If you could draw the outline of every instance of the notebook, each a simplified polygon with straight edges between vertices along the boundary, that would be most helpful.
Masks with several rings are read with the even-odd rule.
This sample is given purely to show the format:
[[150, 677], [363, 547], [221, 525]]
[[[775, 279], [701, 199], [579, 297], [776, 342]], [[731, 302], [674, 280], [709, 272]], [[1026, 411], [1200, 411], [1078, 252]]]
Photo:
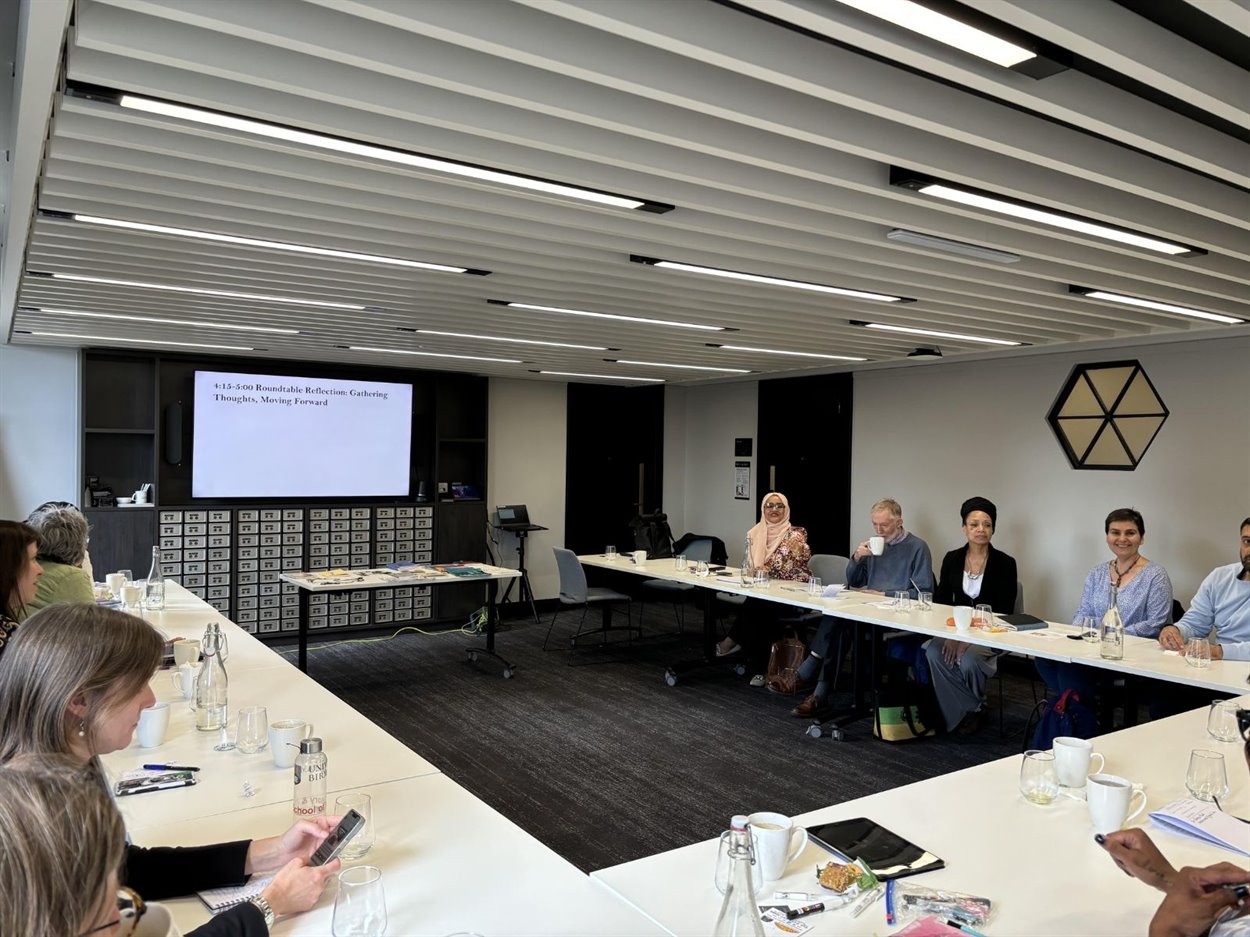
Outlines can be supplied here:
[[1219, 847], [1231, 850], [1244, 856], [1250, 856], [1250, 827], [1235, 816], [1225, 813], [1213, 804], [1182, 797], [1149, 814], [1150, 819], [1159, 826], [1170, 831]]
[[1014, 626], [1017, 631], [1044, 629], [1048, 627], [1046, 621], [1026, 613], [1017, 613], [997, 616], [1003, 621]]
[[247, 902], [250, 898], [260, 894], [273, 880], [273, 875], [254, 877], [248, 882], [242, 885], [210, 889], [198, 892], [198, 896], [212, 914], [218, 914], [230, 908]]

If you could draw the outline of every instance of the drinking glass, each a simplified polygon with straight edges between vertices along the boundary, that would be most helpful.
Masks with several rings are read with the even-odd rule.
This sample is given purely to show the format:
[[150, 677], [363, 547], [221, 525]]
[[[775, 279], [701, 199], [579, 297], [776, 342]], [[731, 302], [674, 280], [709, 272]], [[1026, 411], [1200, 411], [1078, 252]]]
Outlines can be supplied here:
[[214, 745], [213, 750], [219, 752], [233, 751], [236, 747], [236, 741], [235, 737], [231, 735], [230, 728], [227, 721], [222, 724], [220, 729], [218, 742]]
[[1059, 793], [1059, 784], [1053, 751], [1028, 750], [1024, 753], [1019, 785], [1021, 793], [1031, 803], [1043, 805], [1050, 804]]
[[1093, 616], [1085, 616], [1080, 619], [1079, 626], [1081, 629], [1081, 637], [1085, 642], [1097, 643], [1100, 639], [1098, 628], [1098, 620]]
[[339, 885], [334, 907], [332, 922], [333, 937], [378, 937], [385, 934], [387, 923], [386, 905], [380, 870], [372, 866], [357, 866], [342, 870], [338, 876]]
[[932, 592], [919, 592], [916, 604], [916, 609], [923, 611], [932, 611]]
[[1225, 742], [1237, 742], [1240, 738], [1236, 716], [1238, 705], [1235, 700], [1214, 700], [1210, 707], [1207, 724], [1207, 730], [1210, 736], [1217, 740]]
[[766, 569], [760, 568], [755, 571], [755, 584], [763, 588], [767, 588], [770, 581], [770, 574]]
[[1209, 668], [1211, 663], [1211, 652], [1208, 638], [1195, 638], [1186, 645], [1184, 652], [1184, 656], [1187, 664], [1199, 669]]
[[347, 814], [349, 810], [354, 810], [364, 818], [365, 822], [363, 826], [341, 851], [340, 855], [345, 859], [358, 859], [364, 857], [374, 845], [374, 826], [371, 814], [371, 799], [369, 795], [361, 793], [352, 793], [338, 797], [336, 801], [335, 814], [341, 816]]
[[133, 581], [133, 571], [130, 569], [120, 569], [115, 572], [123, 578], [123, 583]]
[[136, 614], [140, 612], [143, 593], [143, 583], [129, 580], [121, 587], [121, 598], [124, 610], [132, 614]]
[[608, 545], [605, 549], [605, 557], [610, 560], [615, 560], [617, 556], [617, 551], [615, 545]]
[[264, 706], [251, 706], [240, 709], [238, 716], [236, 730], [236, 745], [238, 750], [246, 754], [253, 754], [262, 751], [268, 747], [268, 722], [267, 711]]
[[979, 604], [975, 606], [974, 623], [979, 623], [979, 626], [988, 630], [992, 627], [993, 621], [993, 612], [992, 607], [988, 604]]
[[755, 570], [747, 562], [740, 569], [740, 583], [743, 588], [753, 588], [755, 581]]
[[1229, 789], [1223, 754], [1208, 750], [1196, 749], [1191, 752], [1185, 783], [1192, 796], [1198, 800], [1211, 801], [1227, 797]]
[[708, 564], [704, 561], [698, 561], [695, 572], [697, 577], [708, 577], [710, 573]]
[[674, 557], [674, 566], [675, 570], [683, 572], [687, 570], [687, 558], [685, 554]]
[[820, 596], [823, 592], [823, 587], [821, 579], [813, 576], [809, 578], [808, 589], [809, 594], [813, 596]]
[[909, 591], [899, 591], [894, 594], [892, 606], [895, 610], [906, 612], [911, 610], [911, 600]]

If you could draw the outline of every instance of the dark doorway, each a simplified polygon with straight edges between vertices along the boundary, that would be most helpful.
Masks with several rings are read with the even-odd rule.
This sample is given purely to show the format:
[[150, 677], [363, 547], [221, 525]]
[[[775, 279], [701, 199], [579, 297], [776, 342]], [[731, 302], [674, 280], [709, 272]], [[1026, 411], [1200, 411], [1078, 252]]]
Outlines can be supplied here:
[[565, 545], [577, 553], [601, 553], [609, 543], [624, 552], [632, 549], [633, 537], [628, 523], [642, 511], [660, 510], [664, 422], [664, 387], [629, 388], [573, 383], [568, 385], [567, 427]]
[[759, 381], [758, 407], [757, 502], [772, 489], [786, 494], [792, 508], [792, 522], [807, 529], [811, 552], [847, 555], [849, 546], [853, 375], [845, 373]]

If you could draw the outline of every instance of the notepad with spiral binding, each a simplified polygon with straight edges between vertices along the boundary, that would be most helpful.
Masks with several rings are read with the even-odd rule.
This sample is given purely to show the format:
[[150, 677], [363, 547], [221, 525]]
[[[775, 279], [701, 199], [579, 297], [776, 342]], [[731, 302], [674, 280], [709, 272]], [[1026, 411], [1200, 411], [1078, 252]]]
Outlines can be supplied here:
[[199, 898], [213, 914], [218, 914], [230, 908], [247, 902], [250, 898], [260, 894], [273, 880], [273, 875], [253, 877], [253, 879], [243, 885], [204, 890], [197, 893]]

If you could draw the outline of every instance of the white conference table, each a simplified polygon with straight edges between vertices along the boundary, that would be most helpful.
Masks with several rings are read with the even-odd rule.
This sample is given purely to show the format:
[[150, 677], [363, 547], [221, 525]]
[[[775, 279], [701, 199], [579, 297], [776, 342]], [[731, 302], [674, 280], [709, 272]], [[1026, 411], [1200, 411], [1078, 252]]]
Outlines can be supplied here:
[[[455, 931], [470, 931], [490, 937], [533, 935], [603, 935], [613, 937], [660, 935], [663, 931], [526, 832], [442, 774], [438, 774], [352, 788], [371, 796], [376, 843], [365, 857], [350, 864], [379, 866], [386, 896], [389, 935], [445, 935]], [[283, 829], [290, 823], [289, 802], [172, 824], [152, 818], [148, 823], [137, 817], [127, 828], [142, 845], [189, 845], [231, 840]], [[276, 935], [330, 935], [336, 887], [331, 883], [312, 911], [280, 920], [271, 932]], [[165, 901], [183, 934], [208, 920], [208, 911], [196, 897]], [[332, 761], [330, 804], [343, 789], [337, 785]]]
[[158, 611], [143, 610], [142, 617], [169, 637], [201, 640], [208, 624], [212, 622], [218, 623], [227, 639], [229, 653], [226, 665], [231, 677], [242, 670], [267, 669], [291, 665], [284, 657], [224, 616], [218, 611], [180, 585], [167, 580], [165, 609]]
[[935, 604], [928, 612], [914, 609], [907, 611], [878, 607], [889, 600], [871, 593], [844, 591], [831, 598], [809, 595], [804, 584], [773, 580], [766, 586], [742, 587], [736, 568], [707, 578], [676, 569], [673, 559], [656, 559], [637, 564], [626, 554], [610, 560], [601, 555], [584, 555], [577, 558], [584, 565], [647, 578], [674, 581], [706, 589], [770, 601], [851, 620], [931, 637], [955, 638], [968, 643], [1066, 663], [1078, 663], [1122, 673], [1174, 682], [1226, 693], [1245, 693], [1250, 685], [1250, 661], [1213, 661], [1208, 668], [1193, 668], [1179, 655], [1166, 653], [1156, 640], [1126, 635], [1124, 660], [1103, 660], [1097, 643], [1069, 640], [1066, 635], [1078, 633], [1078, 629], [1067, 623], [1049, 622], [1044, 630], [991, 632], [977, 627], [961, 634], [946, 623], [953, 613], [953, 607]]
[[[1163, 895], [1121, 872], [1094, 841], [1085, 803], [1064, 797], [1045, 807], [1028, 803], [1017, 790], [1021, 756], [1010, 757], [804, 814], [795, 819], [805, 826], [865, 815], [946, 860], [946, 868], [905, 880], [985, 896], [995, 902], [994, 915], [982, 931], [994, 937], [1050, 935], [1142, 935]], [[1231, 784], [1226, 810], [1250, 818], [1250, 773], [1242, 756], [1243, 744], [1216, 742], [1205, 731], [1206, 710], [1197, 710], [1093, 739], [1093, 750], [1107, 756], [1106, 770], [1145, 786], [1148, 808], [1129, 826], [1148, 826], [1155, 843], [1176, 867], [1229, 861], [1247, 868], [1250, 861], [1232, 852], [1153, 828], [1146, 813], [1187, 794], [1184, 782], [1189, 753], [1195, 747], [1223, 752]], [[718, 842], [710, 840], [592, 873], [593, 877], [672, 935], [710, 934], [721, 900], [712, 883]], [[847, 909], [830, 910], [803, 919], [813, 925], [812, 936], [887, 934], [882, 901], [855, 919]], [[765, 884], [763, 893], [770, 898], [774, 890], [819, 893], [814, 866], [829, 860], [829, 853], [809, 843], [778, 882]], [[836, 799], [837, 778], [832, 774], [817, 780], [829, 787], [831, 799]], [[741, 805], [743, 814], [774, 808], [766, 802]], [[1250, 828], [1247, 824], [1245, 845], [1250, 850]]]

